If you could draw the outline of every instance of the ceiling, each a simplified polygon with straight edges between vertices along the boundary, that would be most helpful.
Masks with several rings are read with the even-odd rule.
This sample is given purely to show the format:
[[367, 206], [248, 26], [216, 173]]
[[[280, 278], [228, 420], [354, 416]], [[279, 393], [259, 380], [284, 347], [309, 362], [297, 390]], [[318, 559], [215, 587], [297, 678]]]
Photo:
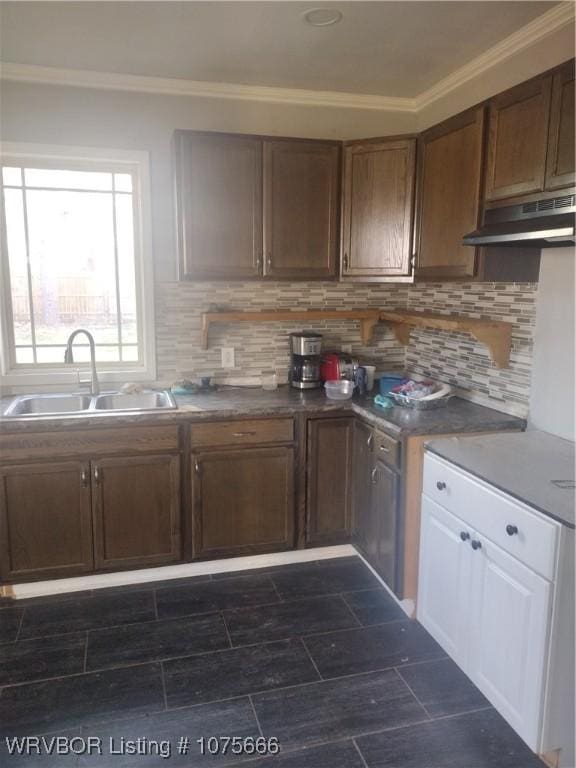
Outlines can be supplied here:
[[[548, 10], [557, 3], [521, 0], [422, 2], [414, 0], [399, 2], [345, 2], [294, 2], [0, 2], [2, 60], [19, 64], [199, 81], [380, 95], [413, 98]], [[303, 11], [324, 5], [340, 10], [344, 19], [334, 26], [313, 27], [303, 22]]]

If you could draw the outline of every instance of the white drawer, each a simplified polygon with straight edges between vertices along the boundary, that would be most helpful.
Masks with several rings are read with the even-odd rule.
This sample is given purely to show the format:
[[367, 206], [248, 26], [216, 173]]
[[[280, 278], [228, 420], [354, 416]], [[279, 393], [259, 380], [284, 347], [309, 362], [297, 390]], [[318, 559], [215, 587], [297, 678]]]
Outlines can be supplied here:
[[549, 580], [554, 580], [557, 545], [560, 525], [535, 511], [531, 511], [527, 506], [478, 479], [450, 463], [426, 452], [424, 463], [423, 493], [428, 497], [460, 518], [479, 534], [486, 537], [517, 558], [526, 565]]

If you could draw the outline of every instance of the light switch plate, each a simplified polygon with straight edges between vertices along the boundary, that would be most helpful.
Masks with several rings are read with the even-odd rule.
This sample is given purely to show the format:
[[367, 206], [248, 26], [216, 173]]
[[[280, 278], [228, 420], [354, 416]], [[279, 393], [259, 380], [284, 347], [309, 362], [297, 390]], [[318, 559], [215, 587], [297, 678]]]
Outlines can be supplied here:
[[234, 347], [221, 347], [221, 362], [222, 368], [235, 368], [235, 351]]

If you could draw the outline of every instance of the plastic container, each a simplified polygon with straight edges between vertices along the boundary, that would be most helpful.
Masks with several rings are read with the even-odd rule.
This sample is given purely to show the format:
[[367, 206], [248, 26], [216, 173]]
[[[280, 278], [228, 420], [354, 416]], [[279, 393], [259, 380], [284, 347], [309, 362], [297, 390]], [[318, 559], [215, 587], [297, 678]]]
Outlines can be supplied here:
[[381, 395], [385, 396], [389, 395], [392, 389], [406, 381], [407, 381], [406, 377], [399, 374], [392, 374], [394, 373], [387, 374], [385, 373], [380, 377], [379, 382], [379, 391]]
[[347, 380], [334, 380], [330, 381], [326, 381], [324, 386], [327, 397], [334, 400], [344, 400], [352, 397], [354, 390], [354, 382]]

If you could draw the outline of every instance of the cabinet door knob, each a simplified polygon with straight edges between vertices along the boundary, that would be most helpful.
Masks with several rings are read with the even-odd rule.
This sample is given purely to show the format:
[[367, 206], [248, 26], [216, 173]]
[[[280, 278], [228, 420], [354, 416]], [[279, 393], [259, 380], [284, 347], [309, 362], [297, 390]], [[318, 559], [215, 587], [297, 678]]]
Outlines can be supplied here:
[[343, 261], [343, 270], [345, 273], [348, 269], [348, 255], [346, 254], [344, 254]]
[[194, 462], [194, 467], [196, 474], [200, 474], [200, 465], [197, 459], [195, 459]]
[[436, 484], [437, 489], [440, 491], [444, 490], [446, 487], [446, 483], [442, 481], [438, 481]]
[[379, 449], [381, 452], [386, 453], [390, 453], [390, 448], [389, 448], [382, 444], [380, 444]]
[[470, 535], [469, 533], [465, 531], [461, 531], [460, 533], [460, 537], [463, 542], [468, 541], [466, 540], [470, 539]]
[[268, 270], [270, 270], [272, 267], [272, 255], [269, 253], [267, 256], [266, 261], [266, 265]]
[[94, 480], [96, 484], [99, 484], [101, 480], [101, 473], [99, 468], [98, 465], [95, 465], [94, 470]]
[[88, 485], [88, 474], [86, 470], [86, 468], [82, 468], [81, 473], [81, 482], [83, 487], [87, 487]]
[[477, 550], [481, 549], [482, 545], [480, 541], [476, 540], [472, 540], [471, 543], [471, 545], [474, 550]]
[[372, 447], [373, 439], [373, 434], [371, 433], [367, 439], [367, 440], [366, 444], [368, 448], [370, 448]]
[[376, 466], [375, 468], [372, 469], [371, 475], [372, 483], [376, 483], [376, 478], [378, 470]]
[[514, 536], [512, 535], [518, 534], [518, 528], [516, 525], [508, 524], [506, 527], [506, 531], [509, 536]]

